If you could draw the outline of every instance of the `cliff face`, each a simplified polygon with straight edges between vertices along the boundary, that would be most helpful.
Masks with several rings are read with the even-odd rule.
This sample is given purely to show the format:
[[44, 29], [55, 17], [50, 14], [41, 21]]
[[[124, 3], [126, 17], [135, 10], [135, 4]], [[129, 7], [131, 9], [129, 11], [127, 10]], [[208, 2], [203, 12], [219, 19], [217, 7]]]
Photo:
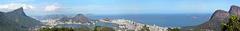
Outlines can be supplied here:
[[15, 10], [10, 12], [1, 13], [0, 20], [1, 21], [0, 24], [0, 31], [27, 31], [29, 29], [37, 26], [40, 25], [41, 22], [34, 19], [28, 16], [26, 16], [23, 10], [23, 8], [19, 8]]
[[229, 12], [231, 15], [235, 15], [240, 16], [240, 7], [233, 5], [233, 7], [232, 5], [229, 11]]
[[227, 23], [230, 16], [231, 15], [235, 15], [239, 16], [240, 19], [240, 7], [236, 6], [232, 5], [234, 6], [231, 6], [229, 12], [228, 12], [221, 10], [216, 10], [211, 17], [210, 20], [204, 23], [199, 25], [200, 26], [196, 26], [200, 29], [205, 29], [210, 30], [221, 31], [221, 23]]
[[226, 11], [220, 10], [216, 10], [212, 15], [209, 21], [202, 24], [198, 26], [200, 29], [204, 29], [215, 30], [220, 30], [221, 26], [220, 28], [222, 22], [227, 22], [228, 19], [227, 19], [229, 15], [230, 14]]

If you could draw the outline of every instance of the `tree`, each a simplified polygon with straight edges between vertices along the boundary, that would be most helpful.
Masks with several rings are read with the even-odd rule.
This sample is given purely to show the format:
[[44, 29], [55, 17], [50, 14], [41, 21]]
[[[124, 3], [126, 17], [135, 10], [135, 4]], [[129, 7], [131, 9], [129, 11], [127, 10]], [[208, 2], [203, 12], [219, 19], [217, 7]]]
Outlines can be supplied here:
[[42, 28], [37, 31], [74, 31], [74, 29], [70, 28]]
[[115, 31], [113, 28], [100, 26], [95, 26], [94, 30], [92, 31]]
[[180, 29], [178, 28], [168, 28], [168, 31], [180, 31]]
[[229, 22], [227, 23], [222, 23], [222, 31], [240, 31], [240, 21], [238, 17], [236, 15], [232, 15], [231, 17], [230, 15]]
[[149, 28], [150, 27], [148, 27], [145, 25], [144, 25], [141, 30], [138, 31], [150, 31]]
[[78, 28], [73, 29], [76, 31], [92, 31], [92, 29], [87, 26], [82, 26]]

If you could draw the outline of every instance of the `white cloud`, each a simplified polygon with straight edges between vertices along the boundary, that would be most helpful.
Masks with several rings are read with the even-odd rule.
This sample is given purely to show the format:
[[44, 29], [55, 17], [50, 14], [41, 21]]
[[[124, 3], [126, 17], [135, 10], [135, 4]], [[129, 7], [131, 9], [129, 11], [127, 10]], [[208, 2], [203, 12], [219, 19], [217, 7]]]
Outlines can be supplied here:
[[73, 12], [77, 13], [81, 13], [94, 14], [118, 14], [131, 13], [137, 13], [141, 8], [137, 6], [129, 5], [125, 6], [124, 4], [124, 6], [112, 5], [88, 5], [84, 6], [77, 6], [69, 7], [65, 7], [63, 8], [68, 8], [77, 9], [72, 11]]
[[0, 9], [7, 10], [13, 10], [18, 8], [23, 7], [23, 9], [25, 9], [29, 10], [35, 8], [33, 5], [27, 4], [14, 3], [10, 3], [8, 4], [2, 4], [0, 5]]
[[51, 12], [55, 11], [61, 7], [54, 5], [47, 5], [45, 8], [46, 11]]

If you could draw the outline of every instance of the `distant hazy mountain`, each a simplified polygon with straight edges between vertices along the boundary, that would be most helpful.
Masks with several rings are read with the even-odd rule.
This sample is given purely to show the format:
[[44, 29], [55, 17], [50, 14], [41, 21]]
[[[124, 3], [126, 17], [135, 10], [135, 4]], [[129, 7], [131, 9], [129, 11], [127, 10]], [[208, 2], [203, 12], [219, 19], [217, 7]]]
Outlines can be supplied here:
[[76, 16], [72, 17], [64, 17], [59, 20], [59, 21], [64, 22], [69, 22], [70, 21], [75, 22], [86, 23], [90, 23], [90, 19], [86, 17], [82, 14], [77, 14]]
[[37, 26], [40, 25], [41, 22], [34, 19], [26, 15], [25, 14], [22, 7], [20, 8], [19, 8], [13, 11], [9, 12], [0, 12], [0, 31], [28, 31], [28, 30]]
[[53, 14], [51, 15], [39, 16], [33, 16], [37, 18], [36, 19], [40, 20], [44, 20], [55, 19], [60, 19], [64, 17], [67, 17], [67, 15], [57, 14]]

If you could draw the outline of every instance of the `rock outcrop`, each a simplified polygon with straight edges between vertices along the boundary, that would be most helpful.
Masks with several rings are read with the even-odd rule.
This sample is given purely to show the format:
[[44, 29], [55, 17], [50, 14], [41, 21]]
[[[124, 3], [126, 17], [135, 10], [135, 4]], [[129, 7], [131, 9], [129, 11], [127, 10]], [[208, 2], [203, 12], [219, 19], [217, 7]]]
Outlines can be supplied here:
[[39, 25], [40, 25], [41, 22], [34, 19], [26, 15], [25, 14], [22, 7], [20, 8], [19, 8], [13, 11], [9, 12], [4, 12], [0, 13], [0, 31], [29, 31], [29, 29], [33, 28]]
[[234, 5], [232, 6], [231, 7], [229, 11], [230, 14], [233, 15], [238, 15], [236, 16], [240, 17], [240, 7]]
[[240, 7], [233, 5], [232, 7], [231, 5], [229, 12], [228, 12], [221, 10], [216, 10], [211, 17], [209, 21], [206, 22], [195, 27], [195, 28], [203, 30], [210, 30], [217, 31], [221, 31], [221, 23], [226, 23], [230, 20], [228, 20], [231, 15], [237, 15], [240, 19]]
[[225, 22], [223, 23], [227, 22], [229, 14], [227, 11], [221, 10], [216, 10], [212, 15], [209, 21], [202, 24], [198, 26], [198, 28], [206, 30], [218, 30], [218, 31], [222, 28], [219, 27], [221, 27], [221, 23]]

